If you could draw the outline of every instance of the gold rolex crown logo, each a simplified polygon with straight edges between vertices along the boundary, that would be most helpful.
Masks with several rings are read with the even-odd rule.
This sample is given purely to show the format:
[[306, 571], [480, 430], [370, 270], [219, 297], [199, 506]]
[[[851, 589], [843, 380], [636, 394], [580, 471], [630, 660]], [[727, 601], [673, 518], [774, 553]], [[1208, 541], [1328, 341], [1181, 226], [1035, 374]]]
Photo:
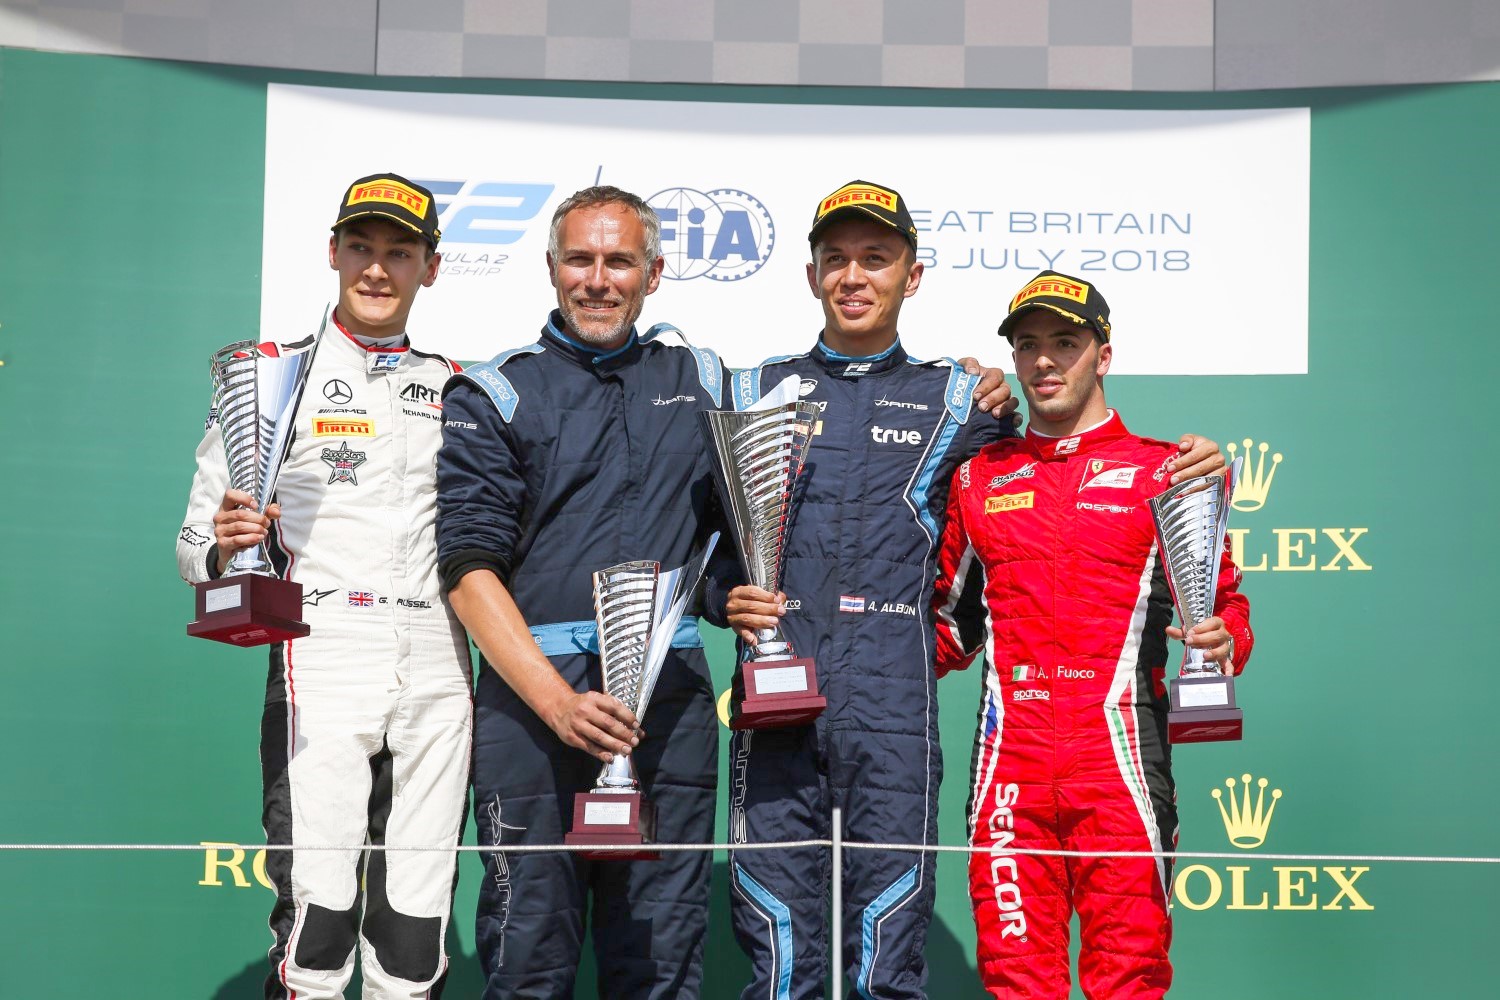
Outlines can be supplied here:
[[1230, 791], [1228, 797], [1229, 805], [1226, 810], [1223, 793], [1218, 789], [1214, 789], [1211, 794], [1218, 804], [1226, 831], [1232, 845], [1242, 849], [1252, 849], [1263, 844], [1269, 828], [1277, 800], [1283, 795], [1280, 789], [1272, 789], [1269, 809], [1265, 803], [1268, 780], [1261, 777], [1256, 783], [1259, 790], [1253, 806], [1251, 800], [1251, 776], [1245, 773], [1241, 778], [1243, 792], [1240, 801], [1235, 800], [1235, 779], [1227, 779], [1225, 783]]
[[[1244, 464], [1240, 477], [1235, 486], [1232, 504], [1234, 509], [1247, 512], [1260, 509], [1264, 505], [1277, 468], [1283, 459], [1282, 454], [1276, 453], [1271, 456], [1270, 469], [1266, 468], [1267, 443], [1261, 442], [1258, 447], [1258, 462], [1251, 455], [1253, 441], [1247, 437], [1243, 440]], [[1239, 449], [1234, 443], [1228, 443], [1227, 448], [1232, 464]]]

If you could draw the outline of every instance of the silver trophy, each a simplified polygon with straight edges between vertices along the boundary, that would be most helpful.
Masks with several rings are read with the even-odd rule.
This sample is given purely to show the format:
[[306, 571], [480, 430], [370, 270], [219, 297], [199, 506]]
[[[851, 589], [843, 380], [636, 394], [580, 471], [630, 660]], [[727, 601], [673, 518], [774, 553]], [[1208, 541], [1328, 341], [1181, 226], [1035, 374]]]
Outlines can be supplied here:
[[[623, 562], [592, 574], [601, 673], [605, 692], [620, 701], [637, 719], [643, 719], [678, 626], [701, 579], [719, 535], [714, 534], [703, 551], [684, 568], [662, 573], [658, 561]], [[617, 845], [611, 849], [582, 852], [588, 858], [650, 860], [660, 856], [650, 848], [655, 832], [655, 808], [641, 793], [631, 756], [616, 753], [602, 770], [592, 791], [575, 796], [574, 823], [564, 842], [588, 846]]]
[[[225, 346], [209, 359], [214, 406], [225, 451], [229, 486], [255, 498], [258, 510], [263, 511], [269, 503], [292, 440], [298, 407], [317, 348], [285, 355], [274, 346], [246, 340]], [[188, 634], [244, 646], [259, 645], [307, 635], [310, 629], [301, 621], [302, 585], [277, 578], [263, 544], [235, 552], [222, 578], [197, 585], [197, 618], [188, 627]]]
[[[1232, 492], [1243, 461], [1237, 458], [1226, 476], [1205, 476], [1187, 480], [1148, 500], [1166, 575], [1184, 633], [1213, 615]], [[1178, 679], [1171, 685], [1171, 706], [1168, 717], [1168, 739], [1174, 743], [1238, 740], [1243, 732], [1243, 712], [1235, 704], [1233, 679], [1204, 658], [1201, 650], [1187, 646]]]
[[[811, 402], [772, 402], [768, 406], [740, 411], [702, 411], [702, 416], [715, 460], [714, 472], [742, 566], [750, 583], [768, 592], [778, 592], [782, 579], [785, 536], [793, 506], [793, 490], [803, 469], [819, 409]], [[756, 643], [741, 666], [743, 693], [732, 707], [731, 729], [752, 729], [805, 724], [818, 716], [827, 702], [818, 692], [813, 660], [796, 657], [780, 626], [756, 631]]]

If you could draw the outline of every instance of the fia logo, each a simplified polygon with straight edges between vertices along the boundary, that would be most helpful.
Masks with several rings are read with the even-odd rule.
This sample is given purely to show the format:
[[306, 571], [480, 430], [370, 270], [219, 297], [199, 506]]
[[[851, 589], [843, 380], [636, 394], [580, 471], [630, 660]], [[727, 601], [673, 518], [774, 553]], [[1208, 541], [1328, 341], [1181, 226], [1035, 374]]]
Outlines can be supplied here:
[[418, 179], [418, 183], [432, 191], [446, 245], [463, 244], [510, 245], [521, 239], [528, 227], [517, 223], [527, 223], [536, 218], [555, 189], [555, 185], [489, 181]]
[[747, 192], [725, 188], [704, 191], [683, 187], [664, 189], [646, 200], [661, 218], [662, 253], [665, 261], [664, 276], [678, 281], [704, 277], [717, 281], [735, 281], [748, 277], [761, 269], [771, 254], [775, 241], [774, 221], [763, 203]]

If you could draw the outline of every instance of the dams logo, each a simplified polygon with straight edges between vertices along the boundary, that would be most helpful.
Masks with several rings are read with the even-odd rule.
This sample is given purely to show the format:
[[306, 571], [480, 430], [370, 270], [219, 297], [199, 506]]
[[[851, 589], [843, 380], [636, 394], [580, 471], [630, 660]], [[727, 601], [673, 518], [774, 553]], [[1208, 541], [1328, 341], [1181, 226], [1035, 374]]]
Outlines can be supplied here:
[[1029, 491], [1024, 493], [1014, 494], [1007, 494], [987, 497], [985, 501], [985, 513], [989, 514], [1021, 509], [1033, 508], [1034, 492]]
[[[1291, 527], [1270, 529], [1271, 541], [1255, 528], [1236, 526], [1232, 518], [1227, 532], [1231, 540], [1233, 559], [1243, 572], [1371, 571], [1373, 567], [1361, 554], [1358, 546], [1368, 533], [1365, 527]], [[1283, 459], [1282, 452], [1270, 453], [1269, 445], [1263, 441], [1256, 447], [1253, 439], [1245, 438], [1240, 446], [1230, 442], [1226, 447], [1232, 462], [1243, 449], [1244, 466], [1234, 491], [1232, 506], [1236, 511], [1255, 512], [1266, 506], [1274, 479]]]
[[[1355, 884], [1370, 870], [1364, 866], [1277, 865], [1273, 866], [1224, 865], [1222, 870], [1203, 864], [1192, 864], [1179, 869], [1173, 883], [1175, 903], [1196, 911], [1218, 908], [1231, 911], [1369, 911], [1375, 910]], [[1234, 848], [1250, 851], [1265, 844], [1282, 791], [1273, 788], [1267, 796], [1268, 779], [1262, 777], [1252, 783], [1251, 774], [1243, 774], [1238, 783], [1232, 778], [1225, 781], [1228, 793], [1216, 788], [1210, 793], [1217, 803], [1227, 837]]]
[[375, 425], [372, 420], [337, 418], [315, 418], [313, 422], [313, 437], [375, 437]]

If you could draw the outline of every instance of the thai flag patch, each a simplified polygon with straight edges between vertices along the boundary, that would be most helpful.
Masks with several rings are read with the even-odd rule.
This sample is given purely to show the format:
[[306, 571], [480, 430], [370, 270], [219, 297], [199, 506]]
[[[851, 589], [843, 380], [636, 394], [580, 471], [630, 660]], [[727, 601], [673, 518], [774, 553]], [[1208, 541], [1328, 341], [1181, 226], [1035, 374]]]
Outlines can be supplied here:
[[359, 591], [348, 591], [347, 596], [349, 606], [364, 607], [371, 607], [375, 604], [374, 596], [371, 592]]
[[858, 596], [841, 595], [839, 602], [839, 609], [842, 612], [857, 613], [865, 613], [865, 598]]

